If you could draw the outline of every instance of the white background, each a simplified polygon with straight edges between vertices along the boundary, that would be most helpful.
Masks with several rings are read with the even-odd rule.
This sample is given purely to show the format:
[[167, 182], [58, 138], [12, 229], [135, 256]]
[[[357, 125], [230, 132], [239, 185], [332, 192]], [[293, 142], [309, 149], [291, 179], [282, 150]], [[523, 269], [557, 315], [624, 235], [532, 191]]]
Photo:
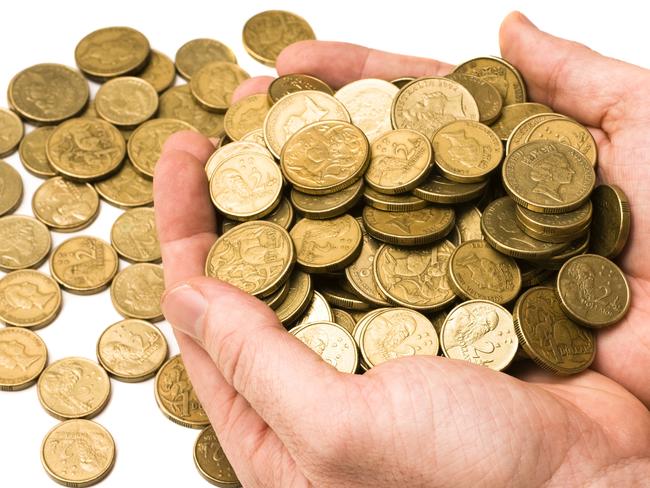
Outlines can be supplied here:
[[[11, 77], [20, 70], [39, 62], [55, 62], [74, 66], [73, 52], [76, 44], [84, 35], [97, 28], [114, 25], [130, 25], [145, 34], [153, 47], [173, 58], [178, 47], [192, 38], [211, 37], [228, 44], [235, 52], [241, 65], [252, 75], [274, 73], [245, 54], [241, 41], [241, 30], [246, 20], [259, 11], [270, 9], [287, 9], [305, 17], [320, 39], [349, 41], [381, 49], [432, 57], [454, 63], [479, 55], [499, 53], [497, 35], [501, 19], [512, 9], [522, 10], [542, 29], [582, 42], [603, 53], [645, 66], [650, 67], [650, 33], [642, 2], [504, 1], [421, 2], [329, 0], [316, 2], [284, 1], [269, 2], [238, 0], [225, 2], [181, 0], [177, 2], [154, 2], [113, 0], [98, 2], [22, 1], [5, 1], [0, 11], [0, 93], [5, 93]], [[95, 419], [111, 432], [116, 442], [118, 453], [114, 470], [100, 486], [106, 487], [143, 486], [208, 486], [193, 466], [192, 450], [198, 431], [181, 427], [167, 420], [158, 410], [153, 393], [153, 380], [133, 385], [112, 380], [112, 397], [106, 409]], [[0, 392], [0, 487], [56, 487], [41, 467], [39, 453], [42, 438], [57, 422], [39, 405], [35, 386], [20, 392]], [[79, 297], [64, 292], [62, 313], [54, 323], [38, 332], [47, 344], [51, 362], [66, 356], [75, 355], [95, 359], [96, 340], [106, 327], [121, 318], [112, 306], [107, 290], [99, 294]], [[110, 227], [121, 211], [102, 201], [99, 218], [82, 233], [109, 240]], [[25, 186], [25, 197], [16, 213], [31, 215], [31, 197], [41, 181], [24, 171], [16, 153], [5, 159], [21, 172]], [[162, 322], [160, 326], [170, 342], [170, 353], [178, 353], [168, 324]], [[54, 232], [53, 241], [55, 246], [69, 236]], [[47, 262], [41, 269], [48, 273]]]

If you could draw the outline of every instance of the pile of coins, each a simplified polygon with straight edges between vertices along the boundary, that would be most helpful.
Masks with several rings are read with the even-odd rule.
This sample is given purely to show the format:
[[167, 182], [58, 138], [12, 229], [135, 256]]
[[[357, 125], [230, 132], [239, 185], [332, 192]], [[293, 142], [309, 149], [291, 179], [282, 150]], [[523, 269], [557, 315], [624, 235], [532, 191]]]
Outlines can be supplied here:
[[[74, 53], [79, 71], [59, 64], [40, 64], [24, 69], [11, 80], [8, 91], [9, 109], [0, 109], [0, 158], [17, 151], [25, 170], [44, 180], [32, 196], [33, 216], [11, 215], [23, 199], [23, 183], [18, 170], [0, 159], [0, 269], [8, 274], [0, 279], [0, 320], [8, 326], [0, 330], [0, 389], [19, 390], [37, 383], [38, 397], [46, 412], [63, 421], [46, 434], [40, 450], [44, 470], [56, 481], [66, 486], [87, 486], [102, 480], [111, 470], [115, 457], [115, 442], [106, 428], [91, 420], [107, 406], [111, 391], [111, 378], [127, 382], [139, 382], [155, 376], [155, 402], [170, 420], [184, 426], [201, 429], [192, 454], [199, 473], [211, 483], [228, 487], [239, 486], [178, 355], [168, 359], [167, 339], [152, 322], [163, 319], [160, 300], [164, 287], [160, 249], [154, 221], [152, 179], [162, 146], [169, 135], [180, 130], [194, 130], [210, 137], [224, 138], [224, 126], [240, 126], [248, 117], [245, 106], [228, 111], [233, 90], [249, 75], [240, 68], [230, 47], [214, 39], [194, 39], [180, 47], [174, 60], [151, 48], [146, 36], [128, 27], [110, 27], [91, 32], [78, 43]], [[45, 342], [33, 331], [55, 321], [63, 303], [63, 291], [81, 295], [97, 293], [109, 287], [113, 306], [125, 319], [108, 327], [97, 340], [97, 361], [79, 357], [64, 357], [49, 364]], [[250, 18], [242, 31], [246, 50], [257, 60], [272, 67], [281, 49], [294, 42], [315, 37], [311, 27], [301, 18], [289, 12], [267, 11]], [[95, 221], [102, 205], [100, 199], [124, 210], [111, 227], [110, 243], [89, 235], [73, 235], [52, 250], [51, 232], [77, 233]], [[101, 84], [92, 101], [89, 80]], [[50, 273], [33, 270], [49, 259]], [[177, 72], [188, 82], [175, 86]], [[24, 122], [37, 126], [25, 134]], [[120, 259], [130, 263], [120, 271]]]
[[498, 57], [480, 57], [461, 64], [445, 77], [356, 80], [335, 91], [323, 81], [303, 74], [283, 75], [272, 82], [267, 92], [239, 100], [226, 111], [225, 128], [227, 136], [205, 165], [212, 200], [220, 216], [222, 234], [212, 247], [206, 261], [205, 275], [224, 280], [268, 303], [288, 330], [338, 370], [358, 374], [390, 359], [414, 355], [442, 355], [503, 371], [516, 360], [529, 359], [553, 373], [565, 375], [585, 370], [595, 358], [595, 329], [620, 322], [630, 306], [630, 292], [624, 273], [612, 262], [627, 242], [630, 225], [630, 207], [623, 192], [613, 184], [596, 186], [597, 145], [586, 127], [542, 104], [527, 102], [524, 80], [514, 67]]
[[[586, 369], [595, 357], [595, 330], [621, 321], [631, 302], [625, 275], [612, 261], [624, 248], [630, 229], [630, 207], [621, 188], [605, 184], [596, 187], [597, 146], [587, 128], [541, 104], [527, 102], [524, 80], [512, 65], [496, 57], [480, 57], [460, 64], [446, 77], [357, 80], [335, 91], [322, 80], [297, 72], [274, 79], [267, 91], [231, 103], [232, 92], [247, 76], [228, 47], [212, 39], [194, 39], [178, 49], [175, 62], [153, 49], [141, 33], [122, 27], [96, 30], [79, 43], [74, 54], [84, 76], [103, 83], [90, 104], [87, 80], [75, 70], [51, 63], [31, 67], [16, 75], [9, 88], [10, 111], [1, 111], [0, 155], [18, 147], [25, 169], [46, 180], [33, 196], [34, 218], [13, 215], [0, 218], [0, 268], [11, 272], [0, 280], [0, 319], [11, 326], [0, 330], [0, 349], [25, 372], [15, 377], [0, 363], [0, 385], [15, 390], [38, 381], [39, 398], [47, 412], [64, 421], [47, 434], [42, 447], [42, 464], [54, 479], [69, 486], [84, 486], [104, 478], [114, 462], [115, 444], [105, 428], [87, 419], [101, 411], [110, 397], [110, 377], [137, 382], [156, 375], [155, 401], [166, 416], [182, 426], [203, 429], [194, 448], [194, 460], [202, 476], [221, 487], [239, 485], [191, 385], [180, 356], [168, 359], [165, 338], [151, 322], [161, 319], [162, 272], [153, 216], [151, 179], [165, 138], [180, 130], [194, 130], [219, 140], [205, 168], [211, 197], [219, 216], [220, 235], [208, 254], [204, 273], [232, 284], [264, 301], [291, 333], [341, 372], [361, 373], [391, 359], [414, 355], [442, 355], [505, 372], [512, 362], [530, 360], [555, 374], [574, 374]], [[73, 293], [95, 293], [109, 286], [114, 306], [126, 319], [109, 327], [97, 341], [98, 363], [84, 358], [62, 358], [46, 368], [47, 354], [43, 341], [31, 330], [53, 322], [61, 306], [61, 288]], [[292, 42], [315, 37], [306, 21], [288, 12], [271, 11], [256, 15], [244, 25], [245, 49], [259, 61], [272, 67], [280, 51]], [[110, 244], [90, 236], [75, 236], [51, 251], [50, 231], [75, 233], [94, 221], [101, 199], [128, 210], [113, 225]], [[0, 199], [0, 214], [10, 213], [19, 204], [23, 190], [17, 171], [3, 162], [0, 173], [5, 188]], [[94, 455], [92, 476], [80, 479], [78, 465]], [[51, 276], [32, 270], [49, 256]], [[41, 126], [23, 137], [23, 122], [15, 115]], [[176, 71], [189, 83], [173, 87]], [[118, 272], [120, 257], [134, 264]]]

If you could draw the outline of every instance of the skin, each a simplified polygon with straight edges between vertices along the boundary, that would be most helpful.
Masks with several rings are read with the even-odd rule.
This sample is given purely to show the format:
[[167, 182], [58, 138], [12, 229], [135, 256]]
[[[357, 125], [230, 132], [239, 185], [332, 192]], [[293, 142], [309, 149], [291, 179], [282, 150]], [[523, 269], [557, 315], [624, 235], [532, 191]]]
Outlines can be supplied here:
[[[514, 12], [505, 19], [500, 32], [502, 55], [522, 71], [532, 100], [542, 102], [590, 127], [599, 146], [599, 173], [604, 181], [619, 184], [629, 196], [633, 219], [630, 241], [619, 261], [629, 280], [633, 299], [627, 318], [614, 327], [598, 332], [598, 354], [591, 369], [569, 378], [554, 377], [529, 364], [514, 369], [511, 376], [462, 362], [438, 357], [409, 357], [383, 363], [362, 376], [340, 374], [282, 328], [272, 311], [260, 301], [218, 280], [202, 277], [206, 255], [216, 236], [216, 223], [203, 166], [214, 146], [206, 139], [194, 133], [177, 134], [169, 139], [155, 171], [155, 206], [167, 287], [162, 309], [175, 331], [191, 380], [232, 465], [245, 487], [544, 486], [637, 486], [647, 483], [650, 470], [650, 390], [650, 331], [650, 260], [645, 258], [650, 230], [650, 141], [650, 71], [599, 55], [583, 46], [542, 33], [522, 15]], [[276, 65], [280, 74], [299, 72], [314, 75], [337, 87], [359, 78], [444, 75], [452, 66], [433, 60], [396, 55], [342, 43], [310, 41], [292, 45], [282, 53]], [[270, 77], [248, 79], [235, 93], [235, 99], [266, 90]]]

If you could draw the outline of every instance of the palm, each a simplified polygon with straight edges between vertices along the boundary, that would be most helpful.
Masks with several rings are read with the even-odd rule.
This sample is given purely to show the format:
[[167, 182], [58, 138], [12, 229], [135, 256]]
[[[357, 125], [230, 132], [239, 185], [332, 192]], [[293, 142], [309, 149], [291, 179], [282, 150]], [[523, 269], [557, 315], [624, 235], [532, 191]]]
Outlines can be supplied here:
[[[259, 301], [212, 279], [200, 278], [206, 254], [215, 237], [215, 222], [202, 167], [212, 149], [207, 140], [191, 133], [171, 138], [157, 168], [155, 183], [158, 224], [167, 284], [187, 281], [200, 288], [211, 304], [199, 344], [184, 334], [176, 333], [188, 371], [229, 458], [246, 486], [395, 486], [431, 486], [431, 479], [447, 485], [538, 485], [550, 480], [595, 479], [608, 473], [604, 467], [628, 467], [630, 460], [650, 456], [650, 416], [643, 404], [650, 405], [650, 392], [645, 373], [650, 365], [650, 335], [641, 330], [650, 318], [650, 265], [643, 260], [643, 244], [650, 232], [643, 195], [650, 183], [650, 170], [642, 150], [650, 135], [650, 99], [628, 102], [650, 77], [649, 72], [623, 64], [612, 70], [612, 61], [575, 45], [542, 34], [513, 17], [502, 27], [503, 55], [520, 68], [528, 82], [532, 98], [540, 100], [592, 127], [599, 146], [600, 172], [604, 180], [621, 185], [630, 199], [634, 219], [631, 240], [621, 263], [629, 277], [633, 296], [632, 306], [624, 322], [599, 335], [596, 369], [571, 378], [555, 378], [527, 365], [514, 368], [515, 378], [462, 362], [420, 357], [384, 363], [362, 376], [341, 375], [327, 367], [309, 351], [283, 332], [273, 313]], [[278, 64], [279, 72], [309, 72], [337, 86], [358, 78], [447, 73], [449, 66], [435, 61], [396, 56], [338, 43], [305, 43], [285, 50]], [[256, 77], [243, 85], [235, 96], [265, 90], [270, 80]], [[532, 44], [549, 56], [547, 62], [527, 57]], [[171, 323], [176, 322], [171, 304], [165, 308]], [[335, 59], [337, 73], [326, 71]]]

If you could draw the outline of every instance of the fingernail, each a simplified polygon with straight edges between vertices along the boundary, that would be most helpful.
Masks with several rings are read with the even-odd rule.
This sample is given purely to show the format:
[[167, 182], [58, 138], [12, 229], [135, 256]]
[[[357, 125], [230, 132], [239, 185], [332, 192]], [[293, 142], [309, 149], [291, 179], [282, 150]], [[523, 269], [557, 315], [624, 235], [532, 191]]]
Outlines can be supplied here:
[[165, 293], [161, 304], [164, 316], [171, 324], [176, 329], [183, 332], [200, 341], [202, 337], [202, 332], [203, 320], [207, 310], [207, 302], [204, 297], [199, 291], [187, 284], [182, 284], [176, 286]]

